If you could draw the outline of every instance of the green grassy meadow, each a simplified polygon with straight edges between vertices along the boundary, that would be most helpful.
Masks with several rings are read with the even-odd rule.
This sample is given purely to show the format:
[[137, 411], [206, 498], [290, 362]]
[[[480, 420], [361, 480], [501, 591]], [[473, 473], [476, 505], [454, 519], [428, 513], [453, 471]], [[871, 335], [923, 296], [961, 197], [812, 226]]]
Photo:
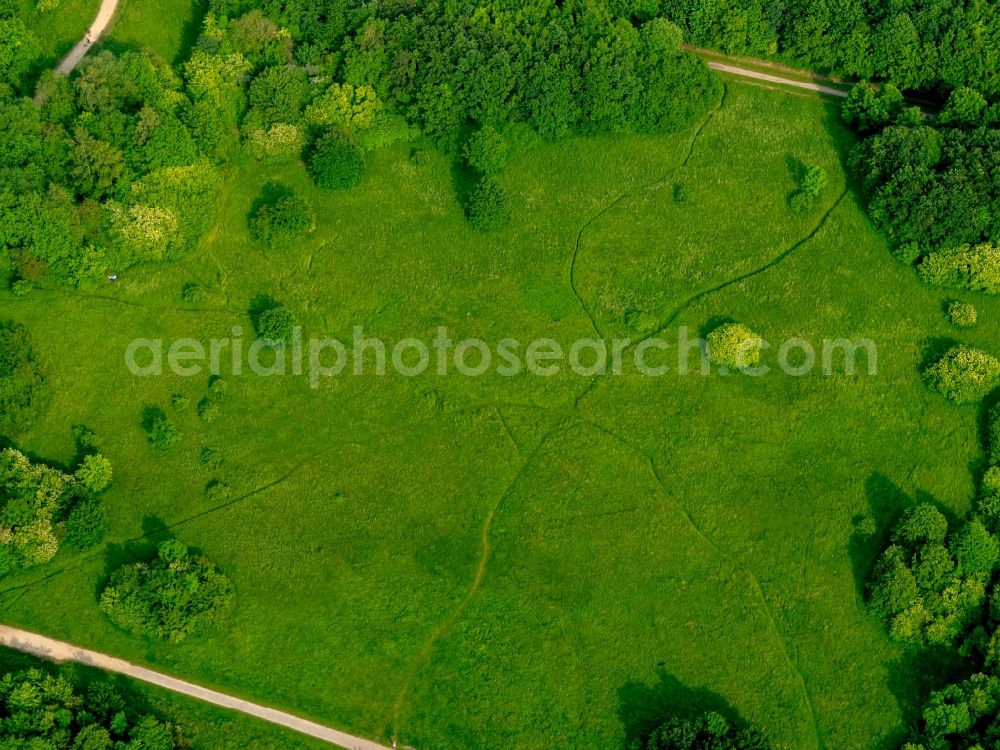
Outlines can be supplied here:
[[[924, 679], [863, 608], [860, 586], [879, 545], [856, 540], [857, 516], [926, 495], [961, 514], [971, 502], [980, 447], [976, 408], [956, 408], [924, 390], [917, 369], [929, 341], [956, 336], [942, 312], [944, 293], [921, 285], [869, 225], [842, 166], [852, 141], [831, 106], [818, 99], [728, 81], [721, 107], [696, 129], [666, 137], [577, 138], [533, 149], [508, 167], [501, 178], [515, 203], [511, 228], [486, 236], [469, 229], [456, 198], [451, 165], [443, 154], [418, 164], [405, 144], [370, 153], [362, 185], [344, 193], [319, 193], [300, 165], [276, 168], [246, 162], [229, 168], [216, 223], [199, 251], [178, 262], [124, 272], [117, 284], [87, 290], [39, 289], [20, 299], [0, 292], [1, 316], [29, 326], [54, 394], [48, 410], [15, 444], [35, 457], [70, 464], [75, 423], [92, 427], [117, 473], [106, 498], [113, 542], [95, 554], [61, 553], [51, 564], [2, 581], [3, 621], [101, 650], [362, 734], [426, 748], [621, 747], [668, 708], [726, 706], [763, 729], [779, 748], [842, 750], [887, 746], [914, 716]], [[123, 351], [136, 337], [226, 337], [235, 325], [250, 333], [249, 306], [262, 293], [289, 305], [310, 335], [350, 339], [354, 325], [390, 342], [448, 327], [454, 337], [574, 340], [596, 334], [642, 339], [665, 327], [688, 326], [693, 335], [720, 318], [740, 320], [769, 340], [867, 337], [878, 345], [878, 374], [608, 376], [591, 382], [566, 371], [555, 377], [340, 375], [311, 390], [306, 378], [231, 376], [221, 418], [208, 426], [193, 412], [208, 377], [134, 377], [125, 369]], [[175, 535], [216, 561], [238, 588], [238, 609], [228, 630], [178, 646], [137, 640], [115, 629], [96, 608], [96, 591], [111, 568], [144, 553], [164, 535]], [[293, 249], [263, 252], [250, 243], [245, 216], [266, 182], [281, 181], [313, 200], [318, 217], [316, 233]], [[811, 214], [796, 216], [787, 207], [801, 163], [823, 165], [831, 180]], [[148, 406], [165, 409], [184, 434], [179, 446], [163, 454], [150, 447], [139, 422]], [[962, 339], [1000, 353], [995, 326], [982, 325]], [[230, 501], [212, 506], [204, 489], [215, 478], [233, 488]], [[217, 446], [226, 460], [217, 472], [199, 465], [200, 448]], [[191, 281], [208, 287], [204, 303], [183, 303], [180, 288]], [[1000, 300], [976, 298], [982, 320], [995, 320]], [[196, 747], [240, 747], [220, 741], [209, 725]], [[169, 61], [181, 42], [163, 37], [156, 50]], [[188, 412], [170, 411], [175, 392], [192, 398]], [[258, 747], [313, 747], [290, 736]]]
[[82, 38], [96, 15], [100, 4], [100, 0], [60, 0], [57, 6], [50, 10], [38, 10], [34, 0], [18, 0], [19, 17], [25, 19], [29, 30], [34, 33], [40, 44], [41, 57], [38, 62], [39, 69], [51, 68]]

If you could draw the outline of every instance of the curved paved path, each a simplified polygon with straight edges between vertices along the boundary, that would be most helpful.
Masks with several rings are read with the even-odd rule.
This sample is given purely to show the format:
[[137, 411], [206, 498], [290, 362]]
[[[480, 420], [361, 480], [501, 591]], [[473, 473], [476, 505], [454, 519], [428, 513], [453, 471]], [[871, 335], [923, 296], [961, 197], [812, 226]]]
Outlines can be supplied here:
[[56, 75], [68, 75], [86, 54], [94, 42], [98, 40], [112, 18], [118, 5], [119, 0], [102, 0], [97, 16], [84, 36], [61, 62], [56, 69]]
[[0, 625], [0, 645], [52, 661], [71, 661], [123, 675], [219, 706], [237, 711], [330, 743], [346, 750], [390, 750], [386, 746], [333, 729], [318, 724], [284, 712], [224, 694], [141, 667], [120, 659], [84, 649], [40, 635], [6, 626]]

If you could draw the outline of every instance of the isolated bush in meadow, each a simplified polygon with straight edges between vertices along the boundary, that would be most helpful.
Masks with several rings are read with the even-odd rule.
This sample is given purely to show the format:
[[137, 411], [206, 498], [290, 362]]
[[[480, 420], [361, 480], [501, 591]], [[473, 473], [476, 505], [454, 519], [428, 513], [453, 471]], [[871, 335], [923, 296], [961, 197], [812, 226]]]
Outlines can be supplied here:
[[814, 205], [816, 199], [801, 190], [793, 193], [789, 201], [789, 205], [792, 211], [797, 214], [805, 214], [810, 212]]
[[181, 434], [179, 430], [160, 409], [148, 409], [145, 415], [143, 426], [147, 434], [149, 442], [156, 448], [160, 450], [168, 450], [179, 442], [181, 438]]
[[806, 213], [812, 209], [816, 200], [826, 186], [828, 181], [827, 174], [823, 168], [816, 166], [808, 166], [805, 171], [800, 181], [800, 188], [791, 196], [790, 205], [794, 213]]
[[760, 362], [762, 341], [759, 336], [747, 327], [738, 323], [729, 323], [718, 327], [708, 334], [707, 339], [709, 361], [718, 366], [734, 370], [757, 366]]
[[208, 388], [210, 397], [220, 400], [224, 398], [228, 392], [228, 381], [217, 375], [211, 377]]
[[949, 304], [948, 311], [948, 316], [951, 323], [956, 326], [962, 328], [969, 328], [975, 326], [978, 316], [977, 310], [975, 306], [964, 302], [956, 301]]
[[315, 215], [311, 205], [307, 200], [293, 193], [289, 192], [273, 202], [261, 204], [249, 218], [249, 229], [254, 240], [264, 246], [273, 248], [285, 246], [312, 231], [315, 225]]
[[502, 229], [510, 223], [512, 216], [512, 210], [510, 201], [506, 191], [496, 180], [490, 177], [485, 177], [479, 181], [469, 197], [466, 209], [468, 220], [471, 226], [480, 231], [486, 232]]
[[221, 410], [218, 404], [212, 399], [205, 397], [199, 403], [197, 407], [197, 412], [200, 418], [207, 424], [211, 424], [215, 422], [221, 414]]
[[814, 199], [819, 196], [828, 183], [827, 175], [825, 170], [818, 166], [808, 166], [802, 178], [800, 186], [800, 191]]
[[222, 503], [228, 500], [231, 494], [230, 489], [228, 485], [218, 480], [213, 480], [206, 485], [206, 498], [210, 504], [215, 504]]
[[223, 458], [220, 451], [216, 448], [211, 446], [205, 446], [200, 449], [199, 460], [202, 466], [210, 470], [216, 470], [223, 464]]
[[259, 337], [274, 342], [286, 342], [291, 339], [296, 323], [294, 316], [288, 308], [281, 304], [277, 304], [259, 313], [256, 322], [256, 329]]
[[967, 403], [982, 399], [1000, 383], [1000, 361], [988, 353], [963, 345], [959, 345], [949, 350], [943, 357], [926, 368], [923, 373], [924, 379], [929, 387], [957, 404]]
[[185, 302], [194, 303], [199, 303], [204, 301], [206, 295], [203, 287], [196, 283], [192, 282], [184, 285], [182, 289], [182, 298]]

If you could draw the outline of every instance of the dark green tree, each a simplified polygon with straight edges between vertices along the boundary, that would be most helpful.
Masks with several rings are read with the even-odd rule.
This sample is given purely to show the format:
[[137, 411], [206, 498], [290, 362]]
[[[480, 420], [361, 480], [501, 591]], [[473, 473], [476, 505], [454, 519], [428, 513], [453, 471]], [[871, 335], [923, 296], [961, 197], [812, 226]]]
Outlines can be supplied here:
[[307, 169], [317, 186], [327, 189], [345, 189], [355, 186], [360, 182], [364, 169], [364, 161], [359, 147], [345, 134], [332, 130], [319, 138], [310, 151], [307, 160]]
[[191, 636], [212, 632], [224, 622], [235, 604], [235, 590], [230, 580], [205, 558], [193, 555], [183, 543], [174, 540], [161, 543], [155, 560], [126, 565], [113, 572], [100, 597], [100, 608], [117, 626], [136, 635], [162, 638], [174, 642], [180, 642]]
[[493, 178], [485, 177], [478, 182], [469, 196], [466, 211], [469, 223], [475, 229], [485, 232], [502, 229], [510, 223], [512, 216], [512, 210], [510, 200], [505, 189]]

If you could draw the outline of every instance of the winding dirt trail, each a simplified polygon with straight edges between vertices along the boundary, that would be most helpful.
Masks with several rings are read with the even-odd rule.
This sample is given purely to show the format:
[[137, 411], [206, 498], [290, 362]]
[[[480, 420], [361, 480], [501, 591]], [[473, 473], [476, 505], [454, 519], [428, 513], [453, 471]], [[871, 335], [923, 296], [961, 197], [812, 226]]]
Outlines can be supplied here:
[[70, 661], [120, 674], [218, 706], [234, 710], [327, 742], [346, 750], [391, 750], [373, 741], [351, 735], [284, 712], [221, 693], [100, 653], [88, 650], [40, 635], [6, 626], [0, 625], [0, 644], [31, 655], [56, 662]]
[[72, 72], [81, 59], [85, 56], [91, 47], [100, 37], [113, 17], [120, 0], [102, 0], [98, 13], [93, 22], [83, 37], [60, 63], [55, 70], [57, 75], [67, 75]]
[[756, 80], [799, 88], [837, 97], [844, 98], [848, 97], [848, 92], [842, 89], [826, 85], [789, 78], [714, 60], [708, 60], [707, 63], [710, 68], [717, 71], [734, 75], [751, 78]]

